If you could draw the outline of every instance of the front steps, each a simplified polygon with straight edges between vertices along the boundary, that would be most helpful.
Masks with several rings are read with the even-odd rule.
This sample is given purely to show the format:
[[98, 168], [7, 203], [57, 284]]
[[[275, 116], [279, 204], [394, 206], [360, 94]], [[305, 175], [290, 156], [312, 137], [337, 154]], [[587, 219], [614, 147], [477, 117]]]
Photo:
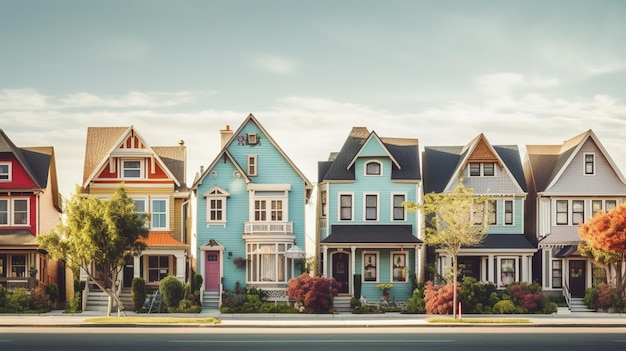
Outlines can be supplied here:
[[587, 308], [589, 307], [585, 305], [584, 300], [583, 298], [571, 298], [570, 303], [570, 311], [573, 312], [595, 312], [595, 310], [593, 309]]
[[339, 312], [352, 312], [352, 310], [350, 306], [350, 302], [352, 298], [352, 296], [347, 295], [349, 296], [334, 296], [334, 300], [333, 307]]
[[203, 309], [212, 309], [216, 310], [219, 309], [219, 292], [217, 291], [203, 291], [202, 300], [202, 305]]

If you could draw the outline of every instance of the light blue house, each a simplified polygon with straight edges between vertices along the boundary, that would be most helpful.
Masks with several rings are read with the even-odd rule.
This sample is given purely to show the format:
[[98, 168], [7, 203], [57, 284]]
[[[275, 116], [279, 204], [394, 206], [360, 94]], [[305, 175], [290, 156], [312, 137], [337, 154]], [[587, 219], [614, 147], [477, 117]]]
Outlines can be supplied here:
[[[462, 179], [464, 186], [474, 189], [475, 195], [487, 197], [484, 213], [474, 213], [473, 217], [477, 224], [487, 221], [490, 228], [483, 242], [476, 246], [462, 248], [458, 256], [458, 263], [462, 269], [461, 276], [470, 276], [482, 282], [490, 282], [501, 288], [512, 282], [532, 282], [532, 257], [538, 248], [525, 237], [524, 217], [527, 189], [518, 147], [506, 145], [491, 145], [482, 133], [464, 146], [447, 146], [425, 147], [423, 156], [424, 194], [452, 192]], [[452, 257], [439, 248], [431, 248], [428, 261], [435, 263], [435, 271], [441, 276], [445, 274], [448, 267], [452, 267]]]
[[354, 127], [339, 152], [331, 154], [328, 160], [318, 164], [317, 238], [318, 246], [318, 274], [335, 279], [342, 284], [336, 303], [340, 299], [348, 299], [355, 294], [355, 285], [361, 285], [361, 293], [371, 301], [381, 300], [382, 291], [375, 285], [382, 283], [393, 283], [389, 295], [392, 300], [407, 300], [410, 296], [416, 280], [421, 277], [423, 261], [420, 214], [408, 213], [403, 206], [404, 201], [420, 202], [422, 195], [418, 139], [383, 138], [363, 127]]
[[198, 176], [193, 185], [195, 197], [195, 223], [196, 271], [205, 278], [202, 289], [204, 306], [215, 308], [220, 305], [221, 291], [234, 289], [238, 286], [260, 288], [269, 293], [269, 299], [285, 299], [288, 280], [302, 273], [295, 266], [295, 260], [304, 256], [305, 232], [305, 207], [313, 187], [253, 115], [251, 113], [235, 132], [228, 127], [221, 131], [222, 149], [212, 163]]

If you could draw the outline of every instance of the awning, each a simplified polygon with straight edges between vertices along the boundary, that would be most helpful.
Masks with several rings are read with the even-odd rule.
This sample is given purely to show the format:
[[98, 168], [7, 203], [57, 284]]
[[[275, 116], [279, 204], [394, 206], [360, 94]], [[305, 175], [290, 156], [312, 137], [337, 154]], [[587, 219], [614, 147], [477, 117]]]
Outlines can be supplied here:
[[580, 253], [578, 251], [578, 246], [576, 245], [569, 245], [562, 248], [554, 254], [554, 257], [557, 258], [578, 257], [582, 257]]
[[412, 225], [331, 225], [331, 233], [328, 237], [321, 241], [321, 243], [338, 243], [353, 244], [357, 243], [364, 244], [406, 244], [414, 245], [423, 243], [412, 232]]
[[171, 247], [180, 249], [184, 249], [190, 246], [181, 242], [176, 239], [168, 233], [158, 232], [150, 232], [147, 238], [140, 238], [139, 241], [145, 243], [149, 248], [164, 247]]
[[570, 231], [566, 232], [559, 232], [550, 234], [541, 239], [538, 244], [539, 248], [559, 248], [570, 245], [577, 245], [582, 242], [582, 240], [576, 231]]

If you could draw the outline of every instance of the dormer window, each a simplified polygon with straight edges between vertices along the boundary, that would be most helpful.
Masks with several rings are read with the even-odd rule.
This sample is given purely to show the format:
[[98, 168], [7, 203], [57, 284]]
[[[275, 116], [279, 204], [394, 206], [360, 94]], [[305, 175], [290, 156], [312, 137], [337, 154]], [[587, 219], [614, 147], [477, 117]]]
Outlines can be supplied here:
[[6, 162], [2, 162], [1, 164], [0, 162], [0, 181], [10, 181], [11, 179], [11, 163]]
[[368, 162], [365, 166], [365, 171], [366, 175], [381, 175], [381, 165], [379, 162], [373, 161], [372, 162]]
[[584, 174], [587, 175], [594, 175], [595, 173], [595, 155], [593, 154], [584, 154]]
[[122, 178], [127, 179], [137, 179], [141, 178], [142, 172], [142, 162], [139, 160], [132, 160], [128, 161], [123, 159], [122, 164]]
[[254, 145], [258, 144], [258, 140], [257, 135], [256, 133], [247, 133], [247, 141], [248, 145]]
[[489, 177], [495, 176], [495, 163], [491, 162], [483, 163], [475, 162], [471, 162], [473, 163], [469, 163], [469, 176], [474, 177], [487, 176], [491, 176]]

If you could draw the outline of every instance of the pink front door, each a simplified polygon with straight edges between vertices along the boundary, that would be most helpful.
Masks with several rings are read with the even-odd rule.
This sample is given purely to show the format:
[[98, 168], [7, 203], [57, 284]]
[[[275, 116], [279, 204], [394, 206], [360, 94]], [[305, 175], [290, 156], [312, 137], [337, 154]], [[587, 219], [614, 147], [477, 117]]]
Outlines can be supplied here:
[[205, 270], [205, 290], [212, 291], [220, 291], [220, 251], [206, 251]]

